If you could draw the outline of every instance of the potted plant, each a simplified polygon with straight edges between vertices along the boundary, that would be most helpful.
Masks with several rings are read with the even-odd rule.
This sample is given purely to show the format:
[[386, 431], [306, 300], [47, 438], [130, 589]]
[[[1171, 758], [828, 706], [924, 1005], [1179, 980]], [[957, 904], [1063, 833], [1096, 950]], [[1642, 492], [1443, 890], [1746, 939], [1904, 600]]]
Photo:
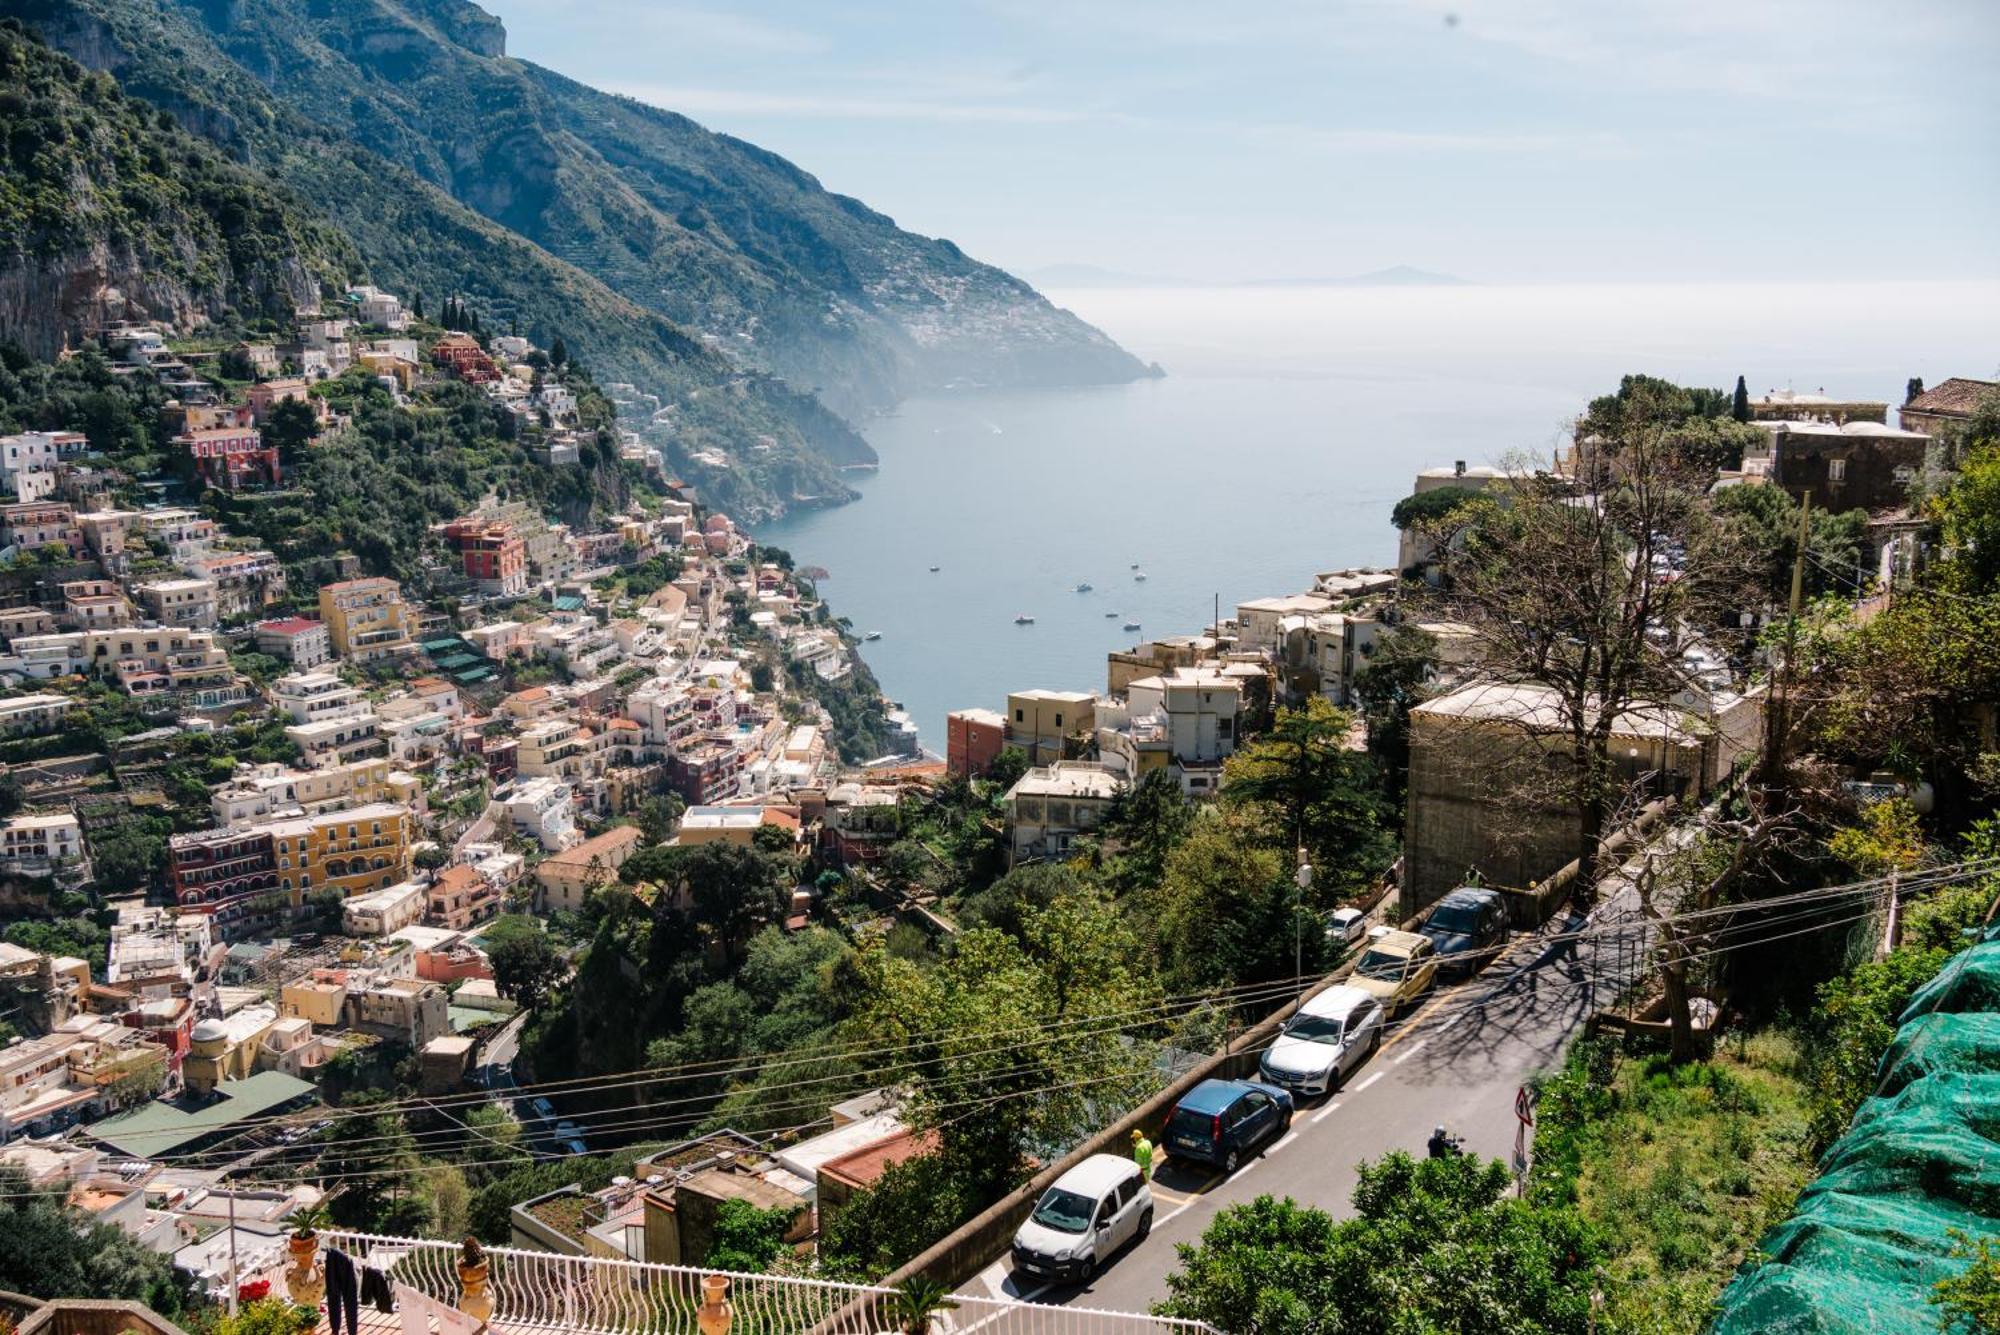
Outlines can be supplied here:
[[905, 1280], [887, 1300], [888, 1313], [902, 1335], [931, 1335], [933, 1317], [940, 1311], [954, 1310], [958, 1307], [946, 1286], [926, 1276], [918, 1275]]
[[483, 1247], [475, 1237], [468, 1235], [463, 1239], [457, 1262], [457, 1270], [461, 1288], [459, 1311], [483, 1321], [490, 1319], [494, 1300], [488, 1290], [489, 1262], [484, 1254]]
[[295, 1303], [315, 1308], [324, 1296], [325, 1282], [323, 1269], [316, 1263], [319, 1249], [319, 1230], [331, 1221], [324, 1205], [316, 1205], [308, 1209], [296, 1212], [292, 1218], [293, 1229], [288, 1242], [291, 1264], [285, 1276], [287, 1290]]

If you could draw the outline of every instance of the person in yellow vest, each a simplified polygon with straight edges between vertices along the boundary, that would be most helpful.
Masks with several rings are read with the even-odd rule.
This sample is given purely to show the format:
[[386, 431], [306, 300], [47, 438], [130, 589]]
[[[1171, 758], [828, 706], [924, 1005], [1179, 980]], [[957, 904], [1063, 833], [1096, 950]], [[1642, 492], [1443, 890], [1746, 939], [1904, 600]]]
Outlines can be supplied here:
[[1150, 1183], [1152, 1172], [1154, 1148], [1141, 1129], [1134, 1129], [1131, 1137], [1133, 1157], [1140, 1170], [1143, 1180]]

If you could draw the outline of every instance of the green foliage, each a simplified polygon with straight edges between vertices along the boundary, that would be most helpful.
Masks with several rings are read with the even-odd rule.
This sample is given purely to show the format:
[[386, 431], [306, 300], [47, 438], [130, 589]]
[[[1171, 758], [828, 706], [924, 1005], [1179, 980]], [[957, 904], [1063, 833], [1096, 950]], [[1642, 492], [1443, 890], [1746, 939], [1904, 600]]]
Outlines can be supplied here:
[[1292, 976], [1295, 941], [1303, 941], [1308, 972], [1318, 963], [1325, 937], [1298, 901], [1291, 859], [1265, 840], [1265, 829], [1243, 811], [1210, 807], [1199, 812], [1188, 835], [1168, 857], [1160, 886], [1145, 899], [1153, 924], [1164, 982], [1170, 993], [1179, 994]]
[[1437, 636], [1412, 626], [1395, 625], [1377, 639], [1365, 665], [1354, 674], [1352, 688], [1366, 726], [1369, 751], [1381, 765], [1391, 799], [1400, 799], [1406, 779], [1409, 759], [1409, 711], [1430, 696], [1439, 661]]
[[1989, 1335], [2000, 1330], [2000, 1238], [1988, 1237], [1974, 1238], [1955, 1228], [1950, 1232], [1954, 1244], [1950, 1256], [1969, 1263], [1961, 1274], [1939, 1281], [1934, 1288], [1930, 1301], [1941, 1308], [1940, 1329], [1951, 1335], [1961, 1332]]
[[[1763, 593], [1773, 604], [1787, 603], [1798, 547], [1800, 504], [1777, 486], [1743, 485], [1718, 489], [1712, 502], [1717, 513], [1738, 522], [1756, 558]], [[1868, 513], [1859, 509], [1836, 513], [1814, 508], [1807, 518], [1807, 558], [1802, 581], [1803, 592], [1811, 598], [1830, 593], [1855, 594], [1868, 579], [1871, 550], [1867, 534]]]
[[11, 26], [0, 31], [0, 145], [7, 167], [0, 175], [0, 253], [9, 265], [44, 266], [103, 247], [125, 273], [184, 290], [190, 303], [210, 312], [289, 317], [304, 274], [336, 279], [357, 262], [346, 240], [308, 215], [297, 201], [205, 142], [157, 119], [144, 104], [127, 98], [109, 76], [92, 72]]
[[284, 1298], [268, 1297], [243, 1304], [236, 1315], [217, 1314], [212, 1321], [198, 1327], [204, 1335], [307, 1335], [318, 1325], [319, 1313], [313, 1308], [295, 1304]]
[[904, 1335], [930, 1335], [936, 1313], [957, 1309], [959, 1305], [951, 1296], [948, 1286], [927, 1276], [913, 1276], [900, 1283], [887, 1305], [888, 1313]]
[[1824, 1149], [1842, 1134], [1861, 1101], [1874, 1091], [1879, 1059], [1895, 1035], [1894, 1021], [1919, 987], [1933, 977], [1951, 954], [1947, 949], [1904, 947], [1877, 961], [1866, 962], [1822, 985], [1807, 1033], [1811, 1138], [1815, 1149]]
[[1333, 1335], [1394, 1330], [1430, 1335], [1469, 1330], [1514, 1335], [1585, 1331], [1589, 1327], [1592, 1268], [1600, 1250], [1596, 1236], [1571, 1206], [1507, 1199], [1511, 1178], [1504, 1164], [1467, 1155], [1419, 1161], [1399, 1152], [1362, 1167], [1353, 1199], [1357, 1218], [1337, 1223], [1324, 1213], [1266, 1195], [1220, 1212], [1196, 1245], [1179, 1245], [1179, 1269], [1167, 1279], [1170, 1297], [1155, 1308], [1162, 1315], [1203, 1320], [1219, 1329], [1273, 1335]]
[[1393, 858], [1395, 839], [1372, 762], [1344, 745], [1352, 717], [1316, 695], [1301, 709], [1280, 709], [1271, 730], [1244, 745], [1225, 762], [1223, 795], [1227, 801], [1257, 813], [1284, 850], [1303, 849], [1315, 868], [1317, 886], [1325, 893], [1377, 876]]
[[1907, 799], [1893, 798], [1871, 803], [1862, 810], [1860, 824], [1835, 831], [1828, 842], [1828, 851], [1864, 877], [1877, 877], [1914, 870], [1923, 863], [1927, 848], [1916, 809]]
[[1455, 484], [1412, 494], [1396, 502], [1391, 513], [1391, 522], [1398, 530], [1406, 532], [1414, 528], [1441, 522], [1464, 506], [1483, 500], [1482, 492]]
[[38, 1298], [80, 1297], [135, 1300], [172, 1319], [191, 1309], [197, 1301], [184, 1276], [174, 1270], [170, 1258], [141, 1244], [123, 1230], [68, 1207], [61, 1194], [32, 1191], [25, 1176], [12, 1167], [0, 1169], [0, 1288]]
[[52, 956], [72, 956], [89, 962], [94, 973], [101, 975], [108, 958], [109, 931], [91, 918], [74, 917], [48, 920], [24, 919], [8, 924], [4, 934], [5, 940], [11, 944]]
[[785, 1248], [784, 1238], [795, 1218], [795, 1212], [783, 1209], [762, 1210], [743, 1200], [726, 1200], [717, 1208], [713, 1232], [713, 1244], [702, 1264], [711, 1269], [753, 1274], [765, 1272]]
[[535, 920], [516, 917], [503, 917], [487, 930], [488, 955], [493, 969], [496, 989], [530, 1011], [539, 1010], [546, 1004], [553, 990], [567, 974], [569, 966], [565, 957]]
[[835, 1277], [870, 1283], [894, 1271], [982, 1208], [986, 1202], [964, 1166], [946, 1154], [934, 1152], [889, 1165], [872, 1186], [834, 1211], [825, 1211], [818, 1248], [823, 1267]]
[[1164, 767], [1145, 773], [1138, 782], [1119, 792], [1096, 832], [1096, 842], [1103, 856], [1102, 877], [1121, 895], [1158, 884], [1164, 875], [1168, 859], [1193, 827], [1195, 811], [1174, 775]]
[[403, 1194], [403, 1178], [418, 1166], [417, 1147], [402, 1113], [391, 1106], [368, 1112], [390, 1101], [390, 1096], [378, 1088], [351, 1091], [342, 1099], [342, 1113], [322, 1135], [317, 1172], [344, 1184], [333, 1197], [330, 1209], [335, 1224], [364, 1231], [421, 1235], [428, 1232], [429, 1221], [409, 1208], [413, 1198]]

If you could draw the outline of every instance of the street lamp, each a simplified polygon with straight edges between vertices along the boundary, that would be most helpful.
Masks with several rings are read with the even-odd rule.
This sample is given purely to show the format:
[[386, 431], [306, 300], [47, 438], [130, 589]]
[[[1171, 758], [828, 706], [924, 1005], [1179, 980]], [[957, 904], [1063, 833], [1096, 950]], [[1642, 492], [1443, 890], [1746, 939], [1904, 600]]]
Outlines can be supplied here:
[[1295, 882], [1297, 893], [1294, 916], [1295, 928], [1295, 980], [1302, 979], [1302, 955], [1303, 923], [1307, 901], [1307, 895], [1311, 886], [1314, 870], [1308, 859], [1307, 851], [1302, 846], [1297, 849], [1297, 866], [1295, 874]]

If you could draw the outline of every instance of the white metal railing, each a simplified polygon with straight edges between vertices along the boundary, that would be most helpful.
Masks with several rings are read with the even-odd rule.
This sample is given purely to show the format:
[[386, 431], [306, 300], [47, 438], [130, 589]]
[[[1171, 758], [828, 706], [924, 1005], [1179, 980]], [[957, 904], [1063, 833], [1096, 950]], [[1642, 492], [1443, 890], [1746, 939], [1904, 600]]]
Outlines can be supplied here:
[[[488, 1291], [493, 1301], [491, 1326], [503, 1335], [526, 1331], [586, 1332], [590, 1335], [695, 1335], [704, 1277], [718, 1272], [730, 1278], [731, 1335], [882, 1335], [897, 1328], [886, 1308], [894, 1290], [813, 1279], [712, 1271], [699, 1268], [488, 1246]], [[955, 1308], [937, 1314], [932, 1329], [944, 1335], [1165, 1335], [1173, 1331], [1218, 1335], [1203, 1323], [1145, 1315], [958, 1295]], [[323, 1242], [431, 1297], [455, 1306], [459, 1295], [458, 1244], [322, 1229]]]

